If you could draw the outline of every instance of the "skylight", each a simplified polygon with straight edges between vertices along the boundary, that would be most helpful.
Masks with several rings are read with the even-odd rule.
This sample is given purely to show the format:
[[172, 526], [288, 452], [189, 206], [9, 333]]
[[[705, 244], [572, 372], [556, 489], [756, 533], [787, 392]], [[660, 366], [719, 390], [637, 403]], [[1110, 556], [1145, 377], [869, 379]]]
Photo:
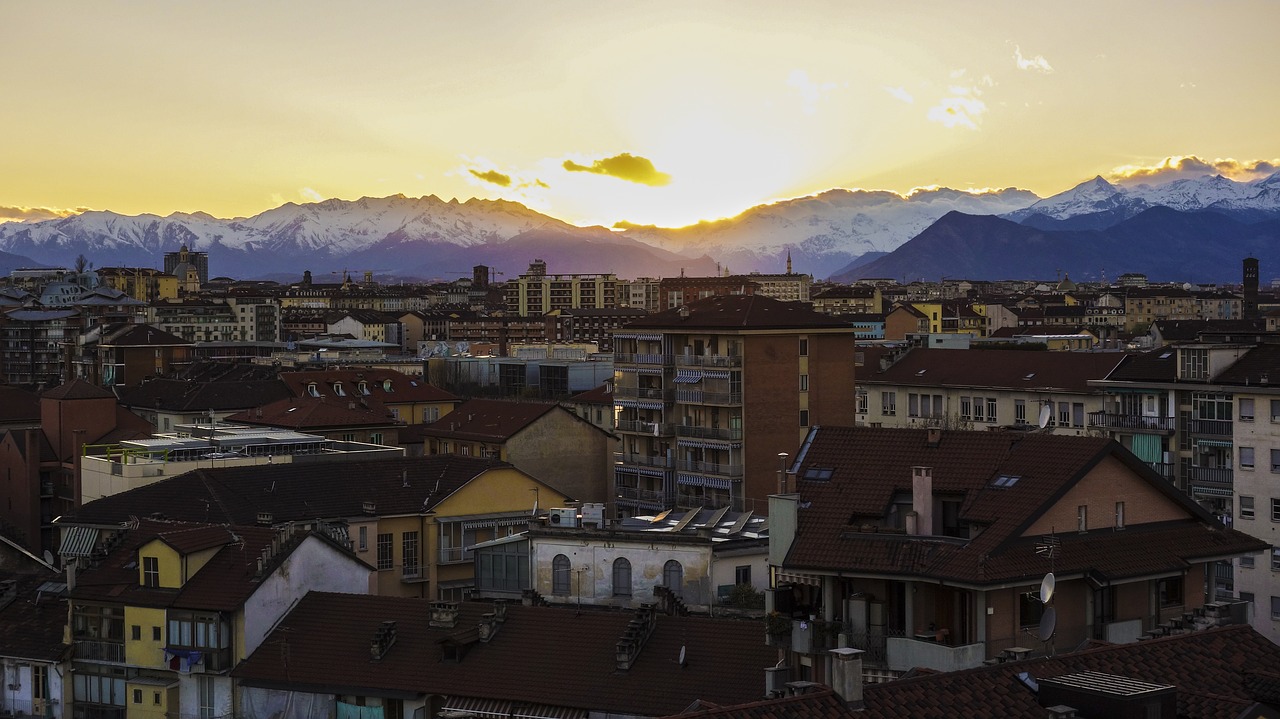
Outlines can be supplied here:
[[808, 467], [803, 472], [800, 478], [804, 480], [815, 481], [830, 481], [835, 469], [827, 467]]
[[992, 486], [1005, 488], [1014, 486], [1019, 481], [1021, 477], [1017, 475], [1007, 475], [1003, 474], [996, 477], [992, 482]]

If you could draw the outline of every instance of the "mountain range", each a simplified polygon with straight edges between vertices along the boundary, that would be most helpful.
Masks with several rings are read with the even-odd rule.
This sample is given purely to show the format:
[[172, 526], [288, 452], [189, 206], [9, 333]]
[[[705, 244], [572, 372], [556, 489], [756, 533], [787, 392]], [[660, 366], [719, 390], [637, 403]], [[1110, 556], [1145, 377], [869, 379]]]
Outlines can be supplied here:
[[380, 277], [449, 278], [469, 275], [471, 265], [485, 264], [514, 277], [534, 258], [546, 260], [552, 273], [612, 272], [625, 277], [783, 271], [789, 253], [795, 270], [842, 281], [862, 277], [996, 279], [1010, 277], [1053, 277], [1060, 269], [1085, 280], [1100, 273], [1145, 272], [1153, 279], [1209, 281], [1239, 277], [1239, 259], [1251, 253], [1267, 265], [1280, 238], [1280, 177], [1280, 173], [1247, 184], [1216, 176], [1123, 187], [1098, 177], [1047, 199], [1017, 188], [975, 193], [935, 187], [908, 193], [840, 189], [754, 207], [734, 217], [673, 229], [622, 223], [614, 229], [575, 226], [510, 201], [393, 197], [286, 204], [251, 217], [220, 219], [202, 212], [128, 216], [101, 210], [35, 223], [0, 223], [0, 271], [11, 264], [70, 266], [80, 253], [97, 266], [159, 266], [162, 254], [184, 245], [210, 254], [211, 274], [237, 277], [298, 276], [307, 268], [320, 278], [329, 272], [372, 270]]

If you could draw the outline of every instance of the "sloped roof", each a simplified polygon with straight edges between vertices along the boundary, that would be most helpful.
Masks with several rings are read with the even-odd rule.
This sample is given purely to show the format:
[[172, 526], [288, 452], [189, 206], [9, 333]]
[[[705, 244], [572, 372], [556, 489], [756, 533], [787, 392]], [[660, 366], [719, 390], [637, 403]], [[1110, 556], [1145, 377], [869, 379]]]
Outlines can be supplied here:
[[302, 431], [310, 430], [321, 431], [327, 428], [374, 427], [393, 425], [398, 421], [378, 402], [370, 402], [362, 398], [335, 398], [302, 396], [282, 399], [251, 410], [246, 410], [227, 416], [227, 421], [253, 425], [286, 428]]
[[1244, 386], [1265, 385], [1272, 383], [1280, 384], [1280, 345], [1264, 344], [1251, 349], [1229, 367], [1217, 375], [1213, 381], [1220, 384], [1231, 384]]
[[246, 409], [290, 397], [288, 389], [278, 380], [208, 381], [192, 381], [176, 379], [155, 378], [133, 386], [116, 386], [115, 390], [121, 403], [132, 407], [182, 412], [228, 411]]
[[100, 344], [127, 346], [152, 346], [193, 345], [194, 343], [184, 338], [147, 324], [128, 324], [114, 327], [103, 334]]
[[[634, 613], [590, 611], [512, 605], [506, 609], [506, 619], [490, 642], [471, 644], [460, 662], [443, 661], [441, 639], [474, 633], [482, 613], [494, 611], [491, 604], [463, 603], [455, 629], [430, 628], [429, 602], [415, 598], [309, 592], [250, 657], [232, 672], [245, 685], [332, 693], [337, 686], [371, 694], [393, 691], [516, 701], [644, 716], [658, 716], [679, 712], [699, 698], [718, 703], [740, 703], [762, 694], [763, 668], [777, 663], [777, 652], [762, 641], [759, 621], [659, 616], [654, 630], [629, 670], [616, 668], [616, 646]], [[383, 620], [397, 621], [397, 639], [381, 660], [369, 661], [369, 643]], [[678, 663], [682, 646], [688, 665]], [[287, 667], [282, 649], [287, 640]]]
[[813, 311], [808, 303], [784, 302], [762, 295], [722, 295], [709, 297], [688, 303], [684, 306], [648, 315], [626, 325], [626, 329], [662, 329], [680, 331], [688, 329], [834, 329], [851, 327], [847, 321]]
[[858, 373], [858, 383], [876, 384], [880, 383], [937, 387], [986, 388], [1084, 393], [1098, 393], [1102, 391], [1087, 385], [1089, 380], [1103, 379], [1124, 360], [1125, 355], [1118, 353], [1080, 353], [975, 349], [939, 349], [913, 348], [886, 370], [868, 368]]
[[40, 396], [43, 398], [61, 400], [99, 399], [115, 399], [112, 393], [102, 388], [80, 379], [75, 379], [46, 391]]
[[0, 425], [30, 422], [39, 422], [41, 415], [39, 399], [39, 395], [26, 389], [10, 385], [0, 384]]
[[295, 463], [211, 469], [201, 469], [86, 503], [63, 521], [68, 524], [116, 524], [132, 517], [159, 515], [172, 520], [247, 525], [254, 525], [260, 512], [271, 513], [275, 523], [362, 515], [364, 501], [374, 502], [379, 515], [415, 514], [429, 509], [489, 469], [511, 466], [495, 460], [449, 455], [348, 462]]
[[50, 571], [31, 573], [2, 573], [0, 579], [14, 581], [16, 585], [16, 596], [12, 602], [0, 607], [0, 656], [40, 661], [60, 661], [70, 648], [62, 642], [67, 618], [67, 603], [57, 592], [39, 591], [44, 586], [61, 584], [64, 580], [60, 573]]
[[612, 383], [606, 382], [594, 388], [574, 395], [568, 398], [568, 402], [582, 404], [596, 404], [612, 406], [613, 402]]
[[377, 399], [385, 404], [412, 402], [458, 402], [458, 397], [429, 383], [422, 378], [412, 376], [390, 369], [365, 368], [361, 369], [331, 369], [304, 371], [282, 372], [279, 376], [294, 397], [308, 396], [308, 387], [314, 382], [319, 392], [328, 395], [336, 394], [333, 389], [335, 384], [341, 383], [344, 393], [353, 397], [358, 395], [360, 383], [364, 383], [369, 396]]
[[568, 412], [555, 403], [529, 402], [514, 402], [484, 399], [471, 399], [458, 406], [453, 412], [426, 426], [423, 430], [424, 436], [498, 442], [506, 441], [548, 414], [556, 410]]
[[[1132, 469], [1135, 481], [1144, 481], [1186, 510], [1186, 520], [1131, 525], [1123, 532], [1063, 533], [1055, 571], [1064, 576], [1092, 573], [1110, 581], [1155, 572], [1178, 572], [1197, 560], [1265, 550], [1266, 544], [1234, 530], [1222, 528], [1212, 516], [1152, 472], [1139, 460], [1110, 439], [1007, 432], [943, 431], [937, 444], [930, 444], [928, 430], [869, 428], [823, 427], [811, 431], [808, 450], [802, 454], [798, 485], [801, 500], [797, 535], [786, 561], [788, 568], [920, 576], [974, 585], [1038, 578], [1044, 572], [1044, 560], [1035, 553], [1036, 537], [1020, 537], [1027, 526], [1094, 466], [1110, 456]], [[889, 530], [863, 531], [880, 523], [897, 493], [911, 493], [914, 466], [932, 467], [934, 493], [951, 495], [960, 500], [960, 520], [984, 528], [976, 537], [967, 540], [907, 535]], [[832, 469], [829, 481], [804, 480], [804, 471], [811, 467]], [[1002, 475], [1020, 478], [1010, 487], [994, 487], [992, 481]]]
[[1128, 355], [1128, 359], [1107, 376], [1107, 380], [1154, 382], [1172, 382], [1176, 380], [1177, 370], [1177, 354], [1173, 347], [1165, 347], [1151, 351]]

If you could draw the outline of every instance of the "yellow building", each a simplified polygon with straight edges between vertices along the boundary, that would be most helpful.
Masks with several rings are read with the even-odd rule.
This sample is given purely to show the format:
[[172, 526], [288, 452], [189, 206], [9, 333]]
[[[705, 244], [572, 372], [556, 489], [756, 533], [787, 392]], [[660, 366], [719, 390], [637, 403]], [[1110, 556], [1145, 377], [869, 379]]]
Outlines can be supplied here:
[[152, 268], [107, 267], [96, 269], [100, 284], [116, 289], [135, 299], [143, 301], [151, 301], [177, 298], [180, 284], [179, 278]]

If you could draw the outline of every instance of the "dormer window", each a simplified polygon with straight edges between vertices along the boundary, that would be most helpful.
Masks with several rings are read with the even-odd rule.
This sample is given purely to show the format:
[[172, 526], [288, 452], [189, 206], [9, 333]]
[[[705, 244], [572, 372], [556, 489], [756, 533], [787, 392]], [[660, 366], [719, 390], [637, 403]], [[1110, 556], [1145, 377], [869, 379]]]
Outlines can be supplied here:
[[333, 390], [336, 396], [342, 397], [347, 396], [341, 382], [338, 382], [333, 384]]
[[362, 380], [358, 385], [358, 390], [359, 394], [366, 396], [370, 395], [370, 391], [366, 382]]
[[307, 392], [310, 396], [315, 397], [319, 397], [318, 385], [313, 382], [308, 384], [307, 388]]
[[383, 381], [383, 391], [389, 393], [393, 391], [392, 386], [392, 381], [389, 379]]

